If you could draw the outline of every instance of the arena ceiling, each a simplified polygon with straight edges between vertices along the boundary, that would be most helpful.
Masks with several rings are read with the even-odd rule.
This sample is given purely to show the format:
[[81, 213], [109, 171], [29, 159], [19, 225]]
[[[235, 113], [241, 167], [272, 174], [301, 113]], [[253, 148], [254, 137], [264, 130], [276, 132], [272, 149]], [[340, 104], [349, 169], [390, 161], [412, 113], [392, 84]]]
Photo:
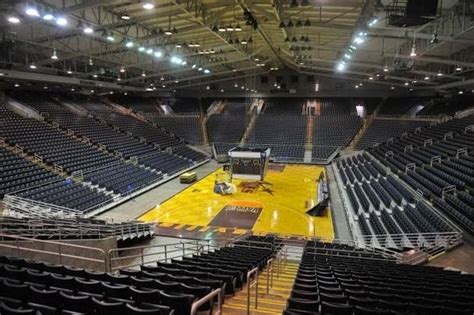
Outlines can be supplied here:
[[0, 64], [2, 69], [56, 75], [96, 81], [141, 89], [152, 88], [171, 89], [237, 78], [251, 77], [285, 68], [300, 72], [360, 82], [369, 82], [414, 88], [465, 88], [472, 84], [472, 72], [474, 60], [473, 0], [443, 1], [437, 16], [424, 25], [415, 27], [396, 27], [388, 25], [387, 10], [395, 4], [389, 1], [361, 0], [182, 0], [57, 0], [27, 1], [7, 0], [0, 2], [0, 8], [4, 16], [0, 22], [2, 34]]

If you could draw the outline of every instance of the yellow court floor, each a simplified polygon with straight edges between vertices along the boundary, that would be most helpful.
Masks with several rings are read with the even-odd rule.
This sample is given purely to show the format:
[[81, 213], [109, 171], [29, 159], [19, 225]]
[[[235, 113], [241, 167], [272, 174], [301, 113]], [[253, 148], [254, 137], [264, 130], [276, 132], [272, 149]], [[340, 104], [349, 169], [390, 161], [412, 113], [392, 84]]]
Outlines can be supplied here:
[[237, 191], [231, 195], [220, 195], [213, 192], [216, 178], [222, 178], [225, 173], [221, 168], [212, 173], [149, 211], [139, 218], [144, 221], [178, 225], [183, 226], [189, 225], [222, 227], [251, 230], [256, 233], [277, 233], [287, 235], [315, 236], [329, 240], [333, 239], [334, 235], [330, 208], [322, 217], [314, 217], [307, 215], [306, 211], [315, 205], [317, 197], [317, 180], [325, 168], [311, 165], [276, 165], [268, 170], [264, 182], [259, 182], [233, 179], [233, 184], [237, 186]]

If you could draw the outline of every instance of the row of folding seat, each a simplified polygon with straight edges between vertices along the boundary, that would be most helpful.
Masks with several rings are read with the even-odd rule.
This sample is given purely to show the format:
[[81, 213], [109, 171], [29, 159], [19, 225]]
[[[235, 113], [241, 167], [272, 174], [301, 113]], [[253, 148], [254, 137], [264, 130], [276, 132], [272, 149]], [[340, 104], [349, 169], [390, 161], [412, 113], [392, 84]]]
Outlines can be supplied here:
[[329, 255], [321, 255], [307, 244], [301, 261], [286, 309], [283, 314], [380, 314], [399, 314], [403, 313], [424, 314], [471, 314], [474, 310], [473, 290], [474, 277], [454, 272], [448, 272], [438, 268], [396, 264], [382, 259], [374, 260], [365, 260], [349, 255], [343, 256], [335, 254]]

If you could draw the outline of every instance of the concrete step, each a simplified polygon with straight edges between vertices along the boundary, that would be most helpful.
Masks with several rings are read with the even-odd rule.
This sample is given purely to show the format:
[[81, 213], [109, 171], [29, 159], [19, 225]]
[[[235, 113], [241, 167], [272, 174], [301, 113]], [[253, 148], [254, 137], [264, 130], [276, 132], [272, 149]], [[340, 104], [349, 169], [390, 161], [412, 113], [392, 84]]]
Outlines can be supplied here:
[[[271, 283], [271, 271], [265, 270], [259, 274], [258, 281], [258, 301], [257, 308], [255, 308], [255, 297], [256, 289], [253, 285], [250, 289], [250, 314], [260, 315], [273, 314], [281, 314], [286, 307], [287, 299], [291, 291], [297, 271], [298, 265], [293, 263], [282, 265], [279, 276], [277, 276], [277, 271], [274, 265], [273, 276], [273, 283]], [[247, 287], [244, 288], [226, 301], [223, 307], [223, 312], [226, 314], [247, 314], [247, 308], [248, 296]], [[268, 291], [267, 290], [267, 279], [269, 284]]]

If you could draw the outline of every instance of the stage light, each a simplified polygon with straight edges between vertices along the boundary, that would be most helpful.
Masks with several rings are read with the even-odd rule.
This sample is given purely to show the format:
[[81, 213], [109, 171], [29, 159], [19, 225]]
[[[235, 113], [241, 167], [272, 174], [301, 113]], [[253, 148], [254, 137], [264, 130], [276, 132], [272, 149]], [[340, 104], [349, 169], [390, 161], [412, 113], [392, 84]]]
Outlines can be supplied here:
[[125, 73], [126, 71], [124, 67], [122, 66], [119, 71], [122, 73]]
[[204, 69], [204, 73], [207, 74], [211, 73], [210, 72], [210, 70], [208, 69]]
[[67, 71], [67, 74], [72, 74], [73, 73], [70, 67]]
[[437, 74], [438, 78], [439, 77], [443, 76], [443, 74], [440, 70]]
[[128, 48], [132, 48], [134, 45], [135, 44], [131, 41], [127, 41], [129, 42], [126, 42], [125, 46]]
[[457, 93], [461, 95], [463, 94], [463, 91], [461, 90]]
[[424, 79], [425, 80], [429, 80], [431, 78], [429, 76], [425, 76]]
[[224, 91], [224, 89], [221, 89], [220, 92], [223, 93]]
[[98, 77], [97, 73], [94, 73], [93, 76], [93, 78], [97, 78]]
[[389, 69], [386, 65], [383, 70], [384, 72], [388, 72], [389, 70]]
[[185, 66], [186, 64], [187, 66], [187, 62], [183, 60], [181, 63], [181, 65]]
[[7, 19], [8, 22], [14, 24], [16, 24], [20, 23], [20, 19], [16, 16], [9, 16]]
[[75, 88], [71, 88], [71, 91], [74, 92], [75, 90]]
[[33, 63], [31, 63], [29, 67], [31, 69], [37, 69], [37, 66]]
[[369, 78], [369, 80], [373, 80], [374, 79], [371, 75]]
[[146, 50], [146, 53], [150, 55], [153, 54], [153, 50], [154, 49], [150, 48]]
[[132, 18], [125, 12], [121, 15], [121, 19], [125, 20], [129, 20]]
[[14, 87], [20, 87], [20, 84], [16, 83], [15, 82]]
[[144, 70], [141, 75], [142, 77], [146, 77], [146, 74]]
[[140, 52], [141, 52], [145, 51], [145, 47], [141, 46], [138, 48], [139, 53]]
[[202, 71], [203, 69], [204, 68], [200, 67], [199, 66], [198, 71]]
[[48, 88], [48, 86], [44, 86], [43, 89], [47, 90]]
[[219, 32], [225, 32], [226, 30], [225, 26], [219, 26], [218, 29]]
[[462, 71], [462, 67], [458, 65], [457, 65], [455, 69], [457, 71]]
[[62, 17], [58, 17], [56, 20], [56, 24], [60, 26], [64, 26], [68, 24], [68, 22], [66, 18]]
[[194, 64], [192, 65], [192, 69], [195, 69], [197, 66], [198, 65]]
[[391, 86], [391, 90], [395, 90], [395, 87], [393, 86]]
[[206, 87], [206, 90], [210, 90], [210, 86], [208, 84]]
[[26, 7], [25, 13], [29, 16], [35, 17], [39, 17], [40, 15], [37, 9], [33, 7], [28, 7], [27, 9]]
[[234, 29], [236, 29], [234, 30], [239, 32], [242, 31], [242, 29], [240, 25], [238, 23]]
[[110, 34], [105, 38], [110, 42], [116, 41], [115, 40], [115, 39], [113, 35], [111, 34]]
[[173, 33], [171, 29], [166, 29], [168, 30], [165, 30], [164, 34], [169, 36], [173, 34]]
[[154, 55], [156, 58], [161, 58], [163, 55], [164, 54], [160, 51], [156, 51], [155, 50]]
[[407, 86], [410, 84], [407, 82], [405, 82], [404, 85]]

